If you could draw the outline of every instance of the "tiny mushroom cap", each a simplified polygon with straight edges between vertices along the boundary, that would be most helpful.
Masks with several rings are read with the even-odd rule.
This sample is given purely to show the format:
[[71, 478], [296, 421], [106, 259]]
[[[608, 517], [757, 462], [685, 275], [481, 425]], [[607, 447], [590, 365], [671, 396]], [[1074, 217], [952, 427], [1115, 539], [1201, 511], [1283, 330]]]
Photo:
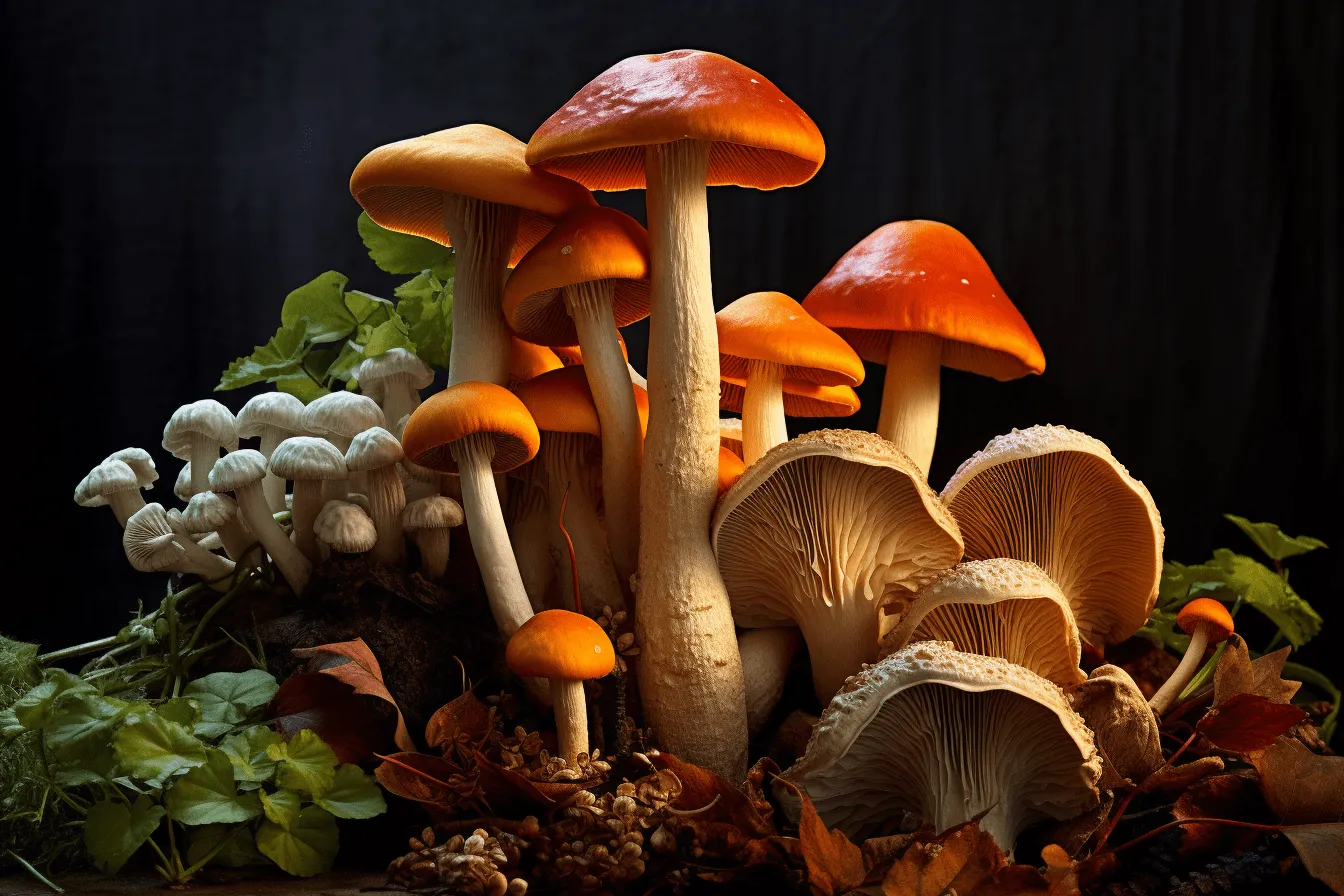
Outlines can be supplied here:
[[1036, 426], [997, 437], [961, 465], [942, 491], [942, 499], [960, 525], [968, 560], [1012, 558], [1033, 562], [1043, 569], [1067, 597], [1083, 641], [1098, 647], [1127, 639], [1145, 624], [1158, 595], [1164, 537], [1160, 516], [1148, 490], [1117, 461], [1101, 441], [1061, 426]]
[[237, 506], [234, 500], [225, 495], [208, 492], [200, 492], [192, 497], [183, 513], [183, 519], [187, 532], [193, 534], [206, 533], [215, 531], [233, 521], [237, 514]]
[[384, 414], [375, 401], [370, 397], [345, 391], [336, 391], [315, 399], [305, 407], [303, 422], [305, 430], [315, 435], [331, 436], [343, 441], [343, 447], [348, 447], [349, 441], [359, 433], [376, 426], [381, 427], [386, 425]]
[[600, 437], [601, 427], [588, 382], [582, 367], [565, 367], [541, 375], [519, 386], [514, 392], [530, 413], [538, 430], [543, 432], [576, 433]]
[[467, 381], [450, 387], [430, 397], [409, 417], [403, 432], [402, 443], [406, 456], [415, 464], [445, 473], [458, 473], [458, 466], [449, 448], [452, 444], [473, 435], [486, 435], [493, 443], [491, 466], [494, 472], [507, 472], [534, 457], [539, 447], [539, 431], [526, 406], [514, 393], [494, 384]]
[[123, 538], [123, 544], [127, 558], [136, 570], [144, 572], [156, 572], [167, 569], [186, 559], [186, 549], [175, 541], [175, 534], [166, 512], [160, 504], [152, 503], [145, 506], [128, 520]]
[[1226, 640], [1234, 631], [1233, 620], [1228, 610], [1219, 602], [1210, 598], [1199, 598], [1187, 603], [1177, 614], [1177, 624], [1191, 636], [1181, 661], [1177, 667], [1149, 701], [1150, 710], [1159, 717], [1179, 698], [1201, 664], [1208, 645]]
[[325, 439], [308, 436], [298, 436], [283, 441], [276, 449], [269, 461], [269, 470], [284, 479], [300, 481], [344, 479], [348, 473], [342, 452]]
[[115, 496], [125, 493], [138, 493], [142, 487], [134, 470], [123, 461], [110, 459], [102, 462], [95, 467], [79, 482], [74, 493], [74, 501], [81, 506], [88, 507], [102, 506], [114, 503]]
[[302, 401], [290, 393], [275, 391], [255, 395], [244, 404], [236, 418], [238, 437], [243, 438], [264, 438], [269, 434], [301, 435], [307, 432], [304, 422], [305, 407]]
[[414, 532], [426, 529], [443, 529], [456, 527], [462, 525], [465, 519], [462, 507], [453, 499], [443, 496], [427, 496], [407, 504], [402, 515], [402, 521], [405, 532]]
[[174, 412], [163, 432], [162, 447], [181, 460], [194, 461], [192, 476], [194, 492], [207, 489], [209, 468], [218, 458], [220, 449], [237, 450], [238, 436], [234, 415], [223, 404], [212, 399], [204, 399], [180, 407]]
[[[786, 416], [795, 417], [840, 417], [853, 415], [860, 407], [860, 401], [854, 389], [846, 385], [822, 386], [798, 379], [785, 379], [783, 383], [783, 403]], [[745, 405], [746, 382], [744, 378], [721, 376], [720, 387], [720, 410], [741, 413]], [[742, 427], [740, 423], [736, 428], [739, 439], [742, 434]], [[724, 435], [720, 426], [720, 439]]]
[[369, 471], [402, 462], [404, 455], [403, 444], [390, 432], [379, 425], [361, 432], [353, 438], [345, 456], [347, 469], [352, 472]]
[[1228, 638], [1234, 631], [1233, 619], [1225, 605], [1213, 598], [1199, 598], [1189, 602], [1178, 612], [1177, 622], [1181, 629], [1188, 634], [1193, 634], [1198, 626], [1206, 627], [1208, 643], [1220, 643]]
[[862, 361], [846, 341], [807, 312], [802, 305], [783, 293], [766, 291], [745, 295], [716, 313], [716, 322], [719, 336], [720, 374], [745, 379], [754, 361], [783, 367], [783, 377], [824, 385], [856, 386], [862, 383], [865, 373]]
[[326, 503], [315, 519], [314, 530], [316, 537], [335, 552], [349, 554], [363, 553], [372, 549], [377, 540], [376, 528], [371, 518], [357, 505], [344, 501], [334, 500]]
[[719, 451], [718, 484], [718, 494], [721, 498], [742, 476], [745, 470], [745, 465], [740, 457], [727, 448], [721, 445]]
[[110, 461], [120, 461], [126, 464], [133, 470], [142, 489], [151, 489], [153, 483], [159, 479], [155, 464], [150, 454], [143, 449], [132, 447], [119, 450], [108, 456], [105, 460]]
[[513, 389], [525, 382], [548, 371], [560, 369], [564, 365], [560, 358], [549, 348], [535, 344], [513, 337], [511, 341], [511, 352], [507, 388]]
[[173, 491], [175, 496], [180, 500], [187, 502], [196, 492], [192, 480], [192, 476], [191, 463], [189, 462], [183, 466], [175, 480]]
[[505, 658], [509, 668], [520, 676], [554, 679], [581, 680], [601, 678], [614, 670], [615, 652], [605, 631], [593, 620], [585, 615], [565, 610], [547, 610], [535, 615], [520, 627], [508, 641]]

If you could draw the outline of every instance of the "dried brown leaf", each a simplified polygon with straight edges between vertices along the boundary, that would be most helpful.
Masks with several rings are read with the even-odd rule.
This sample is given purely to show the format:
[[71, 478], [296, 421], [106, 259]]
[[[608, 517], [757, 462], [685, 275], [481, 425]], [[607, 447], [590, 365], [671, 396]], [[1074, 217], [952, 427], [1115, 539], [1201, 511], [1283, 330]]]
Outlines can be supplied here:
[[1301, 686], [1300, 682], [1283, 680], [1281, 676], [1284, 664], [1291, 650], [1289, 646], [1251, 661], [1245, 640], [1236, 635], [1231, 636], [1215, 670], [1213, 707], [1221, 706], [1238, 693], [1252, 694], [1263, 697], [1274, 703], [1288, 704]]
[[1312, 824], [1344, 821], [1344, 757], [1316, 755], [1296, 739], [1281, 737], [1264, 751], [1250, 758], [1259, 774], [1263, 796], [1280, 824]]
[[[1114, 665], [1103, 665], [1094, 670], [1087, 679], [1076, 687], [1070, 696], [1074, 708], [1084, 719], [1093, 733], [1098, 750], [1117, 774], [1131, 782], [1140, 782], [1162, 765], [1163, 760], [1157, 720], [1138, 686], [1124, 670]], [[1113, 779], [1102, 783], [1102, 789], [1113, 789], [1121, 783]]]
[[447, 760], [436, 756], [411, 752], [378, 757], [383, 760], [374, 770], [375, 779], [388, 791], [403, 798], [424, 803], [441, 804], [454, 802], [455, 794], [449, 782], [451, 776], [462, 773], [459, 767]]
[[1290, 730], [1306, 718], [1306, 713], [1291, 704], [1275, 703], [1263, 696], [1246, 693], [1237, 693], [1228, 698], [1222, 705], [1207, 712], [1196, 725], [1197, 730], [1218, 748], [1235, 753], [1250, 753], [1268, 748], [1276, 738]]
[[[1243, 821], [1260, 820], [1264, 815], [1264, 805], [1253, 780], [1242, 774], [1224, 774], [1204, 778], [1191, 786], [1178, 798], [1172, 808], [1172, 816], [1178, 820], [1193, 818], [1222, 818]], [[1180, 853], [1187, 856], [1220, 853], [1240, 849], [1260, 835], [1260, 831], [1213, 823], [1184, 825]]]
[[[707, 810], [699, 816], [708, 821], [726, 821], [736, 825], [749, 835], [756, 837], [766, 837], [776, 833], [769, 816], [763, 817], [755, 801], [713, 772], [684, 761], [669, 753], [652, 753], [648, 757], [656, 768], [673, 772], [681, 782], [682, 790], [672, 806], [681, 811]], [[777, 771], [777, 766], [769, 765]]]
[[940, 896], [951, 891], [959, 893], [976, 893], [994, 880], [996, 874], [1008, 864], [1006, 859], [991, 835], [981, 829], [974, 821], [953, 828], [936, 841], [913, 843], [888, 872], [883, 881], [884, 895], [889, 896]]
[[1220, 772], [1224, 769], [1224, 760], [1218, 756], [1210, 755], [1176, 766], [1165, 766], [1144, 780], [1140, 788], [1141, 792], [1150, 793], [1183, 790], [1208, 775]]
[[331, 677], [315, 673], [297, 673], [290, 676], [281, 684], [268, 709], [269, 716], [283, 734], [293, 736], [303, 729], [310, 729], [332, 748], [342, 763], [361, 764], [385, 744], [389, 729], [388, 719], [379, 717], [365, 697], [357, 694], [347, 685]]
[[491, 709], [468, 690], [436, 711], [426, 724], [426, 741], [430, 747], [439, 747], [457, 742], [460, 738], [469, 742], [479, 742], [490, 730], [492, 724]]
[[866, 875], [862, 851], [840, 830], [828, 830], [805, 792], [795, 788], [801, 802], [801, 811], [799, 825], [799, 841], [812, 893], [816, 896], [839, 896], [863, 884]]
[[309, 670], [330, 676], [348, 685], [358, 694], [364, 694], [384, 700], [397, 709], [397, 725], [393, 740], [403, 751], [412, 752], [417, 750], [396, 701], [384, 683], [381, 669], [377, 659], [361, 637], [351, 641], [328, 644], [310, 648], [299, 648], [291, 651], [296, 657], [309, 659]]
[[766, 794], [768, 784], [780, 774], [780, 767], [770, 757], [761, 757], [748, 772], [744, 789], [747, 801], [761, 822], [773, 828], [774, 807]]
[[898, 858], [917, 839], [934, 839], [932, 829], [925, 829], [918, 832], [899, 834], [866, 839], [860, 846], [866, 867], [870, 874], [876, 869], [882, 869]]
[[1286, 828], [1283, 833], [1292, 842], [1308, 872], [1329, 886], [1337, 893], [1344, 894], [1344, 823], [1331, 823], [1294, 826]]

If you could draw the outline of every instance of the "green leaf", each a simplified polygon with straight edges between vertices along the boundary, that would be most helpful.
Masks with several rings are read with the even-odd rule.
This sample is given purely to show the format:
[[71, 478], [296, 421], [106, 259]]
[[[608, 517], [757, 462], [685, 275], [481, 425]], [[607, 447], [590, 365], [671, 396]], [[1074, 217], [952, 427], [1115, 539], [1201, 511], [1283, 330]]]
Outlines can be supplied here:
[[282, 789], [273, 793], [261, 792], [260, 797], [267, 819], [287, 829], [292, 827], [299, 818], [302, 801], [302, 796], [295, 790]]
[[256, 726], [225, 738], [219, 747], [228, 757], [232, 767], [235, 781], [251, 783], [270, 780], [275, 774], [276, 763], [267, 753], [267, 748], [281, 742], [280, 736], [266, 726]]
[[30, 730], [19, 721], [14, 711], [10, 708], [0, 712], [0, 737], [9, 740], [26, 733]]
[[265, 345], [256, 346], [252, 354], [235, 359], [225, 370], [215, 391], [231, 390], [263, 382], [270, 382], [299, 372], [301, 363], [308, 345], [305, 335], [306, 326], [302, 321], [293, 326], [282, 326]]
[[408, 325], [399, 315], [394, 314], [391, 318], [374, 328], [364, 347], [364, 358], [379, 357], [394, 348], [400, 348], [415, 353], [416, 347], [409, 337]]
[[95, 688], [78, 677], [61, 669], [48, 669], [44, 674], [43, 681], [30, 689], [10, 706], [17, 723], [28, 729], [36, 729], [44, 727], [50, 717], [52, 707], [58, 697], [69, 691], [95, 692]]
[[1289, 536], [1283, 533], [1276, 524], [1265, 522], [1254, 523], [1245, 518], [1231, 514], [1224, 514], [1224, 518], [1236, 525], [1272, 560], [1279, 561], [1304, 554], [1314, 550], [1328, 547], [1323, 541], [1309, 536]]
[[285, 327], [300, 327], [304, 330], [307, 340], [314, 343], [336, 342], [345, 339], [354, 328], [357, 322], [345, 304], [345, 287], [349, 279], [336, 271], [328, 271], [289, 293], [284, 301], [281, 311], [281, 320]]
[[197, 701], [186, 697], [178, 697], [161, 702], [153, 708], [160, 716], [189, 728], [197, 724], [201, 717], [201, 707]]
[[84, 820], [84, 843], [96, 866], [108, 874], [116, 874], [125, 863], [150, 837], [161, 823], [165, 810], [146, 796], [139, 796], [131, 807], [119, 801], [106, 801], [94, 804], [89, 810]]
[[390, 317], [393, 312], [393, 303], [388, 300], [357, 290], [345, 292], [345, 300], [346, 306], [358, 325], [363, 326], [376, 327]]
[[441, 279], [451, 279], [453, 270], [453, 255], [452, 250], [431, 240], [388, 230], [375, 222], [364, 212], [358, 218], [358, 231], [371, 257], [380, 269], [392, 274], [415, 274], [429, 269]]
[[1284, 578], [1252, 558], [1219, 548], [1208, 563], [1192, 566], [1175, 563], [1164, 564], [1158, 607], [1174, 613], [1192, 597], [1203, 594], [1231, 604], [1240, 596], [1243, 601], [1268, 617], [1295, 647], [1300, 647], [1319, 632], [1323, 620], [1311, 605], [1294, 591]]
[[374, 817], [385, 812], [387, 807], [380, 789], [372, 776], [365, 774], [357, 765], [343, 764], [337, 769], [334, 782], [326, 791], [315, 797], [315, 803], [325, 809], [337, 818], [350, 819], [362, 819]]
[[214, 738], [226, 733], [246, 719], [251, 712], [266, 705], [279, 688], [274, 677], [263, 670], [253, 669], [241, 673], [223, 672], [210, 674], [195, 680], [186, 687], [184, 695], [194, 699], [200, 704], [201, 722], [196, 725], [195, 732], [200, 736]]
[[128, 716], [126, 722], [115, 734], [112, 741], [116, 756], [121, 768], [131, 777], [159, 787], [170, 777], [206, 764], [206, 746], [184, 726], [151, 712]]
[[174, 820], [185, 825], [195, 825], [244, 822], [259, 815], [262, 809], [256, 794], [238, 794], [229, 757], [222, 750], [210, 748], [205, 764], [192, 769], [172, 783], [166, 795], [165, 803]]
[[1176, 611], [1160, 606], [1155, 606], [1144, 626], [1136, 632], [1137, 636], [1145, 638], [1157, 646], [1167, 648], [1183, 654], [1189, 643], [1189, 636], [1181, 632], [1177, 626]]
[[1328, 696], [1332, 704], [1332, 708], [1319, 727], [1320, 736], [1327, 744], [1332, 740], [1341, 710], [1341, 704], [1344, 700], [1344, 693], [1325, 675], [1307, 666], [1291, 662], [1285, 662], [1282, 672], [1285, 678], [1298, 680], [1318, 690]]
[[214, 853], [208, 864], [212, 866], [231, 867], [242, 867], [267, 863], [267, 859], [257, 850], [254, 836], [249, 825], [220, 825], [204, 825], [192, 830], [187, 856], [187, 865], [197, 865]]
[[346, 381], [351, 380], [353, 368], [365, 359], [364, 346], [352, 340], [347, 340], [343, 345], [340, 352], [328, 367], [326, 375], [331, 378]]
[[49, 714], [43, 727], [45, 746], [59, 759], [66, 761], [85, 757], [105, 746], [112, 732], [114, 722], [122, 715], [125, 706], [123, 702], [102, 697], [95, 690], [69, 689], [56, 696], [48, 710]]
[[286, 828], [267, 819], [261, 823], [256, 839], [258, 849], [288, 873], [298, 876], [312, 876], [330, 870], [339, 847], [339, 836], [335, 820], [331, 814], [316, 806], [310, 806], [301, 810], [298, 817], [290, 827]]
[[273, 381], [279, 391], [291, 394], [298, 398], [306, 404], [320, 397], [329, 394], [330, 390], [315, 381], [304, 372], [291, 375], [278, 377]]
[[403, 296], [397, 306], [397, 313], [406, 322], [408, 339], [414, 343], [417, 356], [428, 365], [441, 369], [447, 369], [451, 343], [452, 326], [451, 322], [452, 298], [450, 289], [425, 293], [421, 287], [412, 288], [420, 279], [432, 280], [429, 274], [425, 274], [398, 289], [398, 294]]
[[412, 279], [401, 284], [394, 288], [394, 295], [399, 299], [414, 299], [438, 301], [440, 291], [444, 289], [444, 283], [427, 270], [420, 273]]
[[267, 748], [268, 756], [279, 763], [276, 778], [277, 783], [284, 788], [306, 791], [311, 794], [323, 793], [332, 786], [335, 779], [335, 769], [339, 762], [333, 750], [310, 729], [303, 729], [287, 742], [274, 744]]

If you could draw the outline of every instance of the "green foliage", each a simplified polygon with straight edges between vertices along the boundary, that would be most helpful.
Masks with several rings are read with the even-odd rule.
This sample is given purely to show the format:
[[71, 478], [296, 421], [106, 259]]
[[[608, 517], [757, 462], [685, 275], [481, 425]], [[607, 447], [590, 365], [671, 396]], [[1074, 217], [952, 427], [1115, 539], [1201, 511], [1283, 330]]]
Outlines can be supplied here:
[[84, 824], [84, 840], [86, 847], [96, 866], [105, 872], [115, 874], [143, 845], [159, 827], [166, 813], [163, 807], [154, 803], [148, 795], [141, 795], [133, 802], [109, 799], [96, 803], [89, 808]]
[[372, 259], [380, 269], [393, 274], [413, 274], [427, 270], [441, 280], [452, 279], [454, 261], [452, 250], [431, 240], [388, 230], [372, 220], [366, 212], [361, 212], [357, 224], [358, 232]]
[[311, 876], [330, 870], [339, 846], [336, 822], [331, 814], [316, 806], [308, 806], [300, 811], [290, 825], [283, 825], [267, 819], [262, 822], [256, 834], [256, 844], [259, 851], [288, 873], [298, 876]]
[[1309, 536], [1289, 536], [1284, 534], [1276, 524], [1264, 522], [1254, 523], [1242, 517], [1231, 514], [1224, 514], [1224, 518], [1236, 525], [1272, 560], [1280, 561], [1318, 549], [1328, 547], [1323, 541]]

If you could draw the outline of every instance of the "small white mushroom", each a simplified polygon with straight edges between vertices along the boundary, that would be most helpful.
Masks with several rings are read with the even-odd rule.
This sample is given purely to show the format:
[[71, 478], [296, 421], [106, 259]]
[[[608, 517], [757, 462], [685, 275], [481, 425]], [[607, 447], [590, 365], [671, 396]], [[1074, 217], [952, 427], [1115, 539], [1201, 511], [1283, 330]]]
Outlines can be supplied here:
[[84, 507], [109, 506], [124, 530], [130, 516], [145, 505], [141, 492], [141, 485], [134, 470], [122, 461], [109, 459], [94, 467], [78, 484], [74, 493], [75, 502]]
[[[341, 391], [318, 397], [304, 409], [304, 429], [313, 435], [324, 437], [344, 455], [355, 435], [376, 426], [386, 427], [386, 419], [375, 401], [367, 396]], [[363, 474], [348, 479], [344, 476], [330, 482], [324, 490], [326, 500], [344, 500], [347, 492], [351, 490], [363, 492], [364, 486]]]
[[381, 355], [363, 361], [351, 371], [362, 392], [379, 404], [387, 421], [397, 421], [410, 414], [420, 403], [419, 390], [428, 387], [433, 381], [433, 370], [414, 354], [404, 348], [394, 348]]
[[197, 575], [204, 579], [212, 581], [230, 574], [234, 567], [232, 561], [211, 553], [198, 545], [187, 536], [177, 533], [170, 524], [167, 513], [159, 503], [149, 503], [128, 518], [123, 538], [123, 545], [126, 555], [134, 568], [141, 571], [152, 572], [164, 570]]
[[217, 463], [211, 474], [211, 487], [218, 492], [232, 491], [236, 498], [240, 512], [247, 526], [270, 556], [295, 593], [301, 594], [306, 587], [311, 571], [311, 563], [291, 541], [275, 520], [265, 499], [262, 483], [267, 472], [267, 461], [261, 453], [250, 448], [230, 453]]
[[184, 502], [189, 502], [196, 492], [192, 482], [192, 471], [190, 461], [183, 466], [175, 480], [173, 491], [175, 496], [180, 500]]
[[377, 544], [373, 550], [373, 557], [378, 562], [390, 565], [400, 564], [406, 557], [401, 515], [406, 503], [406, 497], [397, 466], [405, 456], [400, 442], [392, 433], [381, 427], [374, 427], [356, 435], [345, 455], [347, 470], [365, 474], [368, 511], [378, 532]]
[[453, 499], [441, 496], [432, 496], [412, 502], [406, 506], [402, 519], [403, 529], [412, 536], [420, 550], [423, 576], [431, 580], [440, 580], [446, 572], [450, 549], [450, 529], [462, 524], [465, 519], [462, 507]]
[[182, 517], [188, 533], [194, 536], [216, 532], [227, 555], [234, 560], [240, 560], [256, 539], [250, 536], [238, 514], [238, 507], [232, 498], [212, 492], [200, 492], [192, 497]]
[[270, 460], [269, 470], [278, 476], [294, 482], [292, 519], [295, 543], [311, 562], [319, 562], [320, 554], [313, 531], [313, 522], [324, 504], [323, 483], [330, 481], [344, 481], [347, 473], [343, 455], [332, 443], [322, 438], [300, 436], [285, 440], [277, 447]]
[[223, 404], [212, 399], [204, 399], [180, 407], [172, 416], [163, 433], [162, 447], [172, 453], [174, 457], [192, 462], [192, 483], [193, 493], [209, 490], [209, 473], [220, 454], [221, 448], [231, 451], [238, 448], [238, 436], [234, 416]]
[[327, 503], [314, 521], [314, 531], [317, 538], [333, 552], [344, 554], [361, 554], [373, 549], [379, 537], [373, 520], [355, 504], [342, 501], [333, 501]]
[[[304, 422], [305, 406], [295, 395], [278, 391], [254, 396], [240, 410], [236, 419], [239, 438], [259, 438], [259, 451], [268, 460], [278, 444], [286, 438], [306, 434]], [[284, 510], [285, 483], [281, 478], [268, 474], [263, 483], [263, 489], [272, 512]]]
[[152, 489], [153, 483], [160, 478], [151, 455], [143, 449], [134, 447], [128, 447], [117, 451], [109, 455], [105, 460], [110, 461], [116, 460], [125, 463], [133, 470], [142, 489], [147, 490]]

